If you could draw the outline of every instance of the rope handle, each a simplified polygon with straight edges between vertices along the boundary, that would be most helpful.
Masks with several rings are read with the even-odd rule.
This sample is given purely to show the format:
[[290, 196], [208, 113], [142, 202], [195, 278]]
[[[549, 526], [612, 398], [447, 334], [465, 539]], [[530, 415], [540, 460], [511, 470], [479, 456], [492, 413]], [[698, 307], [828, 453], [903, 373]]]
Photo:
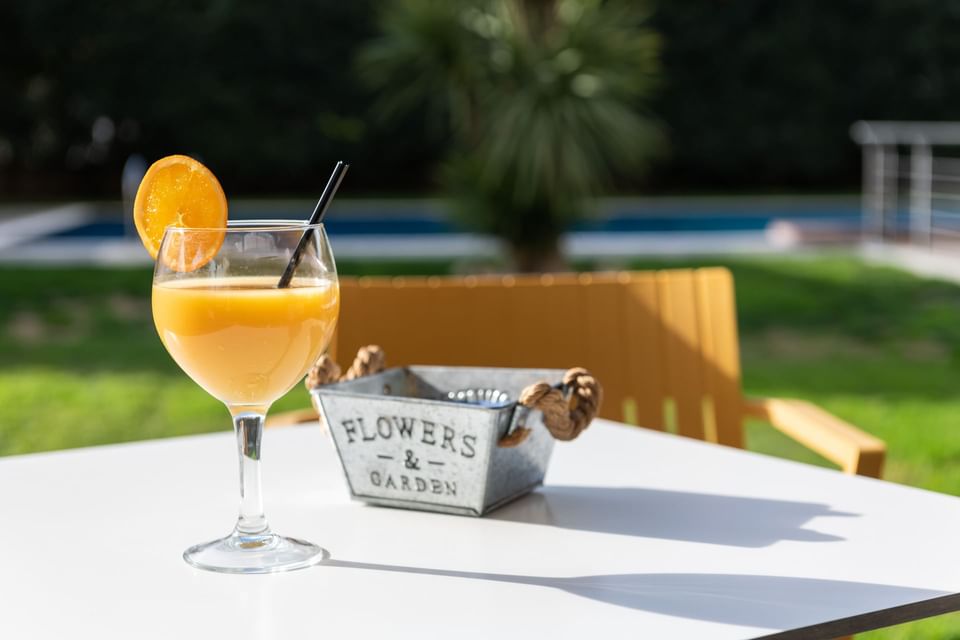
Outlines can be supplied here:
[[[579, 436], [589, 425], [596, 416], [602, 401], [602, 386], [589, 371], [581, 367], [568, 369], [564, 374], [560, 388], [545, 382], [533, 383], [522, 390], [518, 402], [522, 406], [542, 412], [544, 425], [555, 439], [562, 441], [570, 441]], [[514, 447], [525, 441], [530, 434], [530, 428], [518, 427], [501, 439], [497, 444], [502, 447]]]
[[[304, 382], [307, 390], [311, 391], [321, 386], [341, 381], [352, 380], [367, 375], [378, 373], [385, 369], [385, 356], [382, 348], [377, 345], [368, 345], [360, 348], [353, 362], [347, 372], [342, 374], [340, 366], [327, 354], [322, 355], [308, 373]], [[312, 402], [322, 430], [328, 430], [318, 398], [312, 395]]]
[[341, 375], [341, 367], [327, 354], [322, 355], [308, 373], [305, 382], [307, 389], [312, 390], [318, 387], [336, 382], [353, 380], [363, 376], [375, 374], [384, 370], [386, 362], [384, 353], [381, 347], [377, 345], [368, 345], [360, 348], [353, 362], [347, 372]]
[[[603, 396], [602, 386], [589, 371], [580, 366], [566, 370], [559, 388], [546, 382], [534, 383], [523, 389], [517, 402], [530, 410], [542, 411], [544, 425], [555, 439], [562, 441], [571, 441], [583, 432], [597, 415]], [[308, 391], [334, 382], [351, 380], [383, 371], [386, 363], [383, 349], [377, 345], [368, 345], [360, 348], [350, 368], [341, 375], [341, 369], [334, 360], [324, 353], [308, 374], [305, 383]], [[523, 426], [519, 426], [498, 441], [500, 447], [516, 447], [529, 437], [531, 430]]]

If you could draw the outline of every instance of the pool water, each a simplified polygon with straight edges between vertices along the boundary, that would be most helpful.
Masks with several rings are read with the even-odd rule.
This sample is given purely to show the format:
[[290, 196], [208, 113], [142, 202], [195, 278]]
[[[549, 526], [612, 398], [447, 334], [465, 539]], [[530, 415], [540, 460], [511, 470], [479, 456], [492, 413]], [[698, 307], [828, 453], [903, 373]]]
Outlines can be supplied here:
[[[607, 204], [597, 217], [580, 221], [571, 227], [570, 231], [610, 233], [669, 232], [677, 233], [704, 232], [763, 231], [775, 220], [785, 220], [813, 224], [828, 224], [835, 228], [858, 229], [861, 218], [859, 204], [847, 200], [819, 203], [815, 206], [799, 204], [791, 206], [780, 204], [765, 207], [757, 203], [733, 204], [718, 206], [707, 200], [702, 203], [652, 207], [633, 204]], [[400, 212], [383, 215], [383, 204], [379, 211], [352, 208], [349, 212], [329, 216], [326, 225], [329, 235], [429, 235], [459, 233], [469, 230], [435, 213], [429, 212], [418, 213], [406, 204]], [[97, 219], [78, 226], [51, 234], [48, 238], [101, 238], [122, 237], [126, 230], [122, 219], [111, 217]], [[304, 211], [271, 211], [266, 217], [280, 219], [302, 219]], [[246, 214], [242, 218], [252, 218], [257, 216]]]

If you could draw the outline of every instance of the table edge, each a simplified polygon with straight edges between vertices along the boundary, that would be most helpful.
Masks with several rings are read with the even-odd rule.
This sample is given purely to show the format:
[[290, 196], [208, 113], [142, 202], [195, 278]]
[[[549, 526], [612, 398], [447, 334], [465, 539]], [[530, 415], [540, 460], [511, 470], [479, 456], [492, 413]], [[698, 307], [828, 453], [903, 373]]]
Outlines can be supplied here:
[[869, 612], [835, 620], [760, 636], [756, 636], [753, 640], [829, 640], [928, 618], [943, 614], [960, 611], [960, 593], [953, 593], [917, 602]]

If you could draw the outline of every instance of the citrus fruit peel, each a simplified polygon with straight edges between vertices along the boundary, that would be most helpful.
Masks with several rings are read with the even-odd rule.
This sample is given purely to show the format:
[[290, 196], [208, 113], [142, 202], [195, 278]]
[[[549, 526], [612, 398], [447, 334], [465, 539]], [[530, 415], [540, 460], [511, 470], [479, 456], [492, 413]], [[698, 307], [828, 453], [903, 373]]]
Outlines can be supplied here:
[[224, 191], [213, 173], [201, 163], [185, 155], [171, 155], [158, 160], [149, 167], [139, 186], [134, 205], [134, 222], [142, 243], [153, 259], [157, 259], [166, 229], [170, 226], [198, 230], [194, 234], [188, 231], [169, 237], [162, 258], [167, 267], [179, 271], [193, 271], [208, 263], [218, 252], [225, 239], [228, 209]]

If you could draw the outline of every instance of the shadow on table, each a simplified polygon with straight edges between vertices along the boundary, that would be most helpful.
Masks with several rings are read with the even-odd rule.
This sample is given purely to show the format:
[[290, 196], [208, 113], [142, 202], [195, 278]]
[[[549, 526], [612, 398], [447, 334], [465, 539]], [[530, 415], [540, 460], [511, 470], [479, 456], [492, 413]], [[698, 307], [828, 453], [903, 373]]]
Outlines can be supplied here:
[[804, 524], [816, 517], [854, 517], [859, 514], [835, 511], [825, 504], [744, 497], [705, 494], [647, 488], [571, 486], [549, 485], [488, 515], [492, 519], [547, 525], [564, 528], [624, 535], [690, 541], [744, 547], [763, 547], [782, 540], [817, 542], [839, 541], [844, 538], [804, 528]]
[[335, 560], [328, 560], [324, 566], [482, 580], [555, 588], [580, 596], [614, 605], [684, 618], [763, 628], [788, 629], [806, 626], [818, 621], [842, 618], [857, 610], [868, 612], [947, 595], [942, 591], [869, 583], [777, 576], [721, 574], [617, 574], [560, 578], [432, 569]]

